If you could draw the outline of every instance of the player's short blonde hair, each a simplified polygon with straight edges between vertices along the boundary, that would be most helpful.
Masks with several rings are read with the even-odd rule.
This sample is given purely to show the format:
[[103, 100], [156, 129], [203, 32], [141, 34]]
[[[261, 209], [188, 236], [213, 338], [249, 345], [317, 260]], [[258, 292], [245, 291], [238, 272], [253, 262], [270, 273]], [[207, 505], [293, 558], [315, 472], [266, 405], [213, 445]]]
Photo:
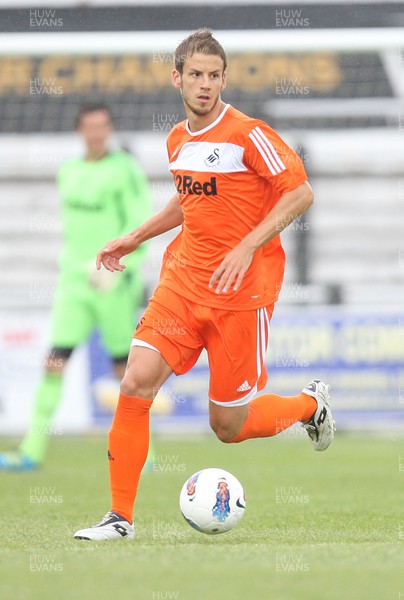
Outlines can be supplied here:
[[192, 33], [179, 44], [175, 51], [175, 67], [178, 72], [182, 74], [184, 64], [186, 59], [191, 57], [193, 54], [198, 53], [209, 55], [216, 55], [221, 57], [223, 61], [223, 71], [225, 71], [227, 67], [227, 59], [225, 51], [218, 41], [213, 37], [211, 29], [205, 28], [201, 28]]

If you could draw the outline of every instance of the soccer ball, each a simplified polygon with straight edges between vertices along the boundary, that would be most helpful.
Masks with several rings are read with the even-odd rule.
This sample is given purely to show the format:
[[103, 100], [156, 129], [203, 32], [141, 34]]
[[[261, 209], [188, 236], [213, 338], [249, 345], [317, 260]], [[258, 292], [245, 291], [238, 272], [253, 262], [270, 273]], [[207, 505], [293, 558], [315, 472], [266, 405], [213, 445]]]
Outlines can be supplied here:
[[205, 534], [217, 534], [225, 532], [235, 527], [244, 515], [246, 503], [243, 487], [234, 475], [222, 469], [216, 468], [208, 468], [195, 473], [184, 483], [180, 495], [180, 509], [185, 519], [192, 527]]

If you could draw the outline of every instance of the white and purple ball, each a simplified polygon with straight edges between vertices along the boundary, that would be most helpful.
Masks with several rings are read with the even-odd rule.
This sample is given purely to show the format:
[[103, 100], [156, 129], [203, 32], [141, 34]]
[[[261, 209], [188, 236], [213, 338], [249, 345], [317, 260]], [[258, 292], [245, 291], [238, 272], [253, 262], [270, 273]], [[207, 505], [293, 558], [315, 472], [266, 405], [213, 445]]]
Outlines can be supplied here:
[[208, 468], [195, 473], [184, 483], [180, 495], [180, 509], [187, 522], [195, 529], [206, 534], [217, 534], [225, 532], [235, 527], [244, 515], [246, 504], [243, 487], [236, 477], [223, 469], [215, 468]]

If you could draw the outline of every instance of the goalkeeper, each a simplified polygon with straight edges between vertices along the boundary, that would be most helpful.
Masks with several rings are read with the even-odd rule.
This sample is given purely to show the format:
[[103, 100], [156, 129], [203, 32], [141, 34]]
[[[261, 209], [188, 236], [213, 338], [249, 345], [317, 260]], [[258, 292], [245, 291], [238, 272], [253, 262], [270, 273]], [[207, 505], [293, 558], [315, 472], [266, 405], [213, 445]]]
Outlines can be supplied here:
[[94, 256], [107, 239], [113, 239], [145, 221], [151, 213], [148, 184], [141, 167], [129, 154], [121, 150], [110, 151], [108, 146], [113, 127], [110, 109], [102, 103], [84, 105], [80, 110], [76, 122], [76, 129], [83, 139], [86, 150], [85, 156], [67, 161], [61, 168], [58, 177], [58, 184], [62, 200], [62, 217], [64, 232], [64, 245], [60, 261], [60, 271], [51, 318], [51, 348], [45, 360], [45, 372], [37, 392], [29, 429], [17, 451], [0, 454], [0, 468], [11, 470], [26, 470], [36, 468], [44, 462], [53, 418], [62, 395], [63, 374], [66, 364], [74, 349], [88, 339], [94, 328], [99, 328], [105, 348], [112, 359], [115, 374], [120, 381], [125, 371], [129, 346], [136, 316], [136, 309], [143, 300], [144, 290], [140, 269], [144, 254], [142, 246], [130, 257], [123, 277], [107, 271], [96, 271]]

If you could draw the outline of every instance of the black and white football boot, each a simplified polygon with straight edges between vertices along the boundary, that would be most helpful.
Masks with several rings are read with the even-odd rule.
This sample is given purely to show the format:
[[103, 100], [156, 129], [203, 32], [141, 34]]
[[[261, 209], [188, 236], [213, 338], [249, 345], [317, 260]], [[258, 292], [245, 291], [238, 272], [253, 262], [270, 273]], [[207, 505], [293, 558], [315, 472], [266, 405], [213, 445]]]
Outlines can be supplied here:
[[331, 412], [330, 403], [331, 398], [330, 393], [331, 386], [319, 380], [314, 380], [308, 384], [303, 388], [302, 392], [312, 397], [316, 400], [318, 405], [314, 414], [310, 420], [302, 423], [302, 425], [306, 430], [312, 442], [313, 447], [317, 451], [322, 451], [326, 450], [332, 441], [336, 430], [336, 426]]
[[131, 539], [135, 537], [134, 526], [116, 512], [107, 512], [103, 519], [97, 524], [88, 528], [79, 530], [74, 534], [74, 538], [80, 540], [90, 540], [99, 541], [110, 540]]

